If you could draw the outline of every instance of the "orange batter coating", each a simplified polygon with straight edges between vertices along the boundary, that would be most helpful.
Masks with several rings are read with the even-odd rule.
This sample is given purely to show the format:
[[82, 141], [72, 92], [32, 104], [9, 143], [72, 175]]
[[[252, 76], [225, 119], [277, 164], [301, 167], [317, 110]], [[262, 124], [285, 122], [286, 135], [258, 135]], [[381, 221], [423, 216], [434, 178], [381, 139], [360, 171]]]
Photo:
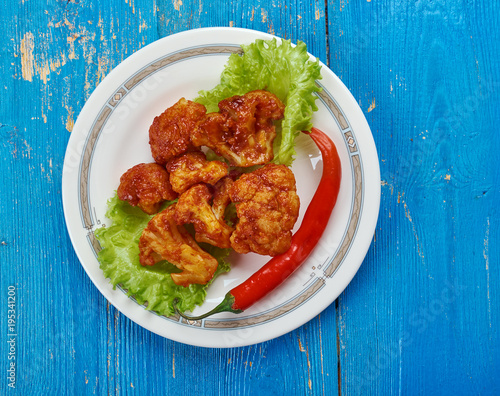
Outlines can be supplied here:
[[190, 136], [197, 122], [205, 116], [206, 110], [203, 105], [181, 98], [178, 102], [166, 110], [159, 116], [155, 118], [149, 130], [149, 141], [153, 157], [156, 162], [161, 165], [165, 165], [170, 159], [187, 151], [194, 150], [190, 140]]
[[205, 154], [200, 151], [194, 151], [175, 157], [167, 163], [166, 167], [170, 174], [170, 182], [174, 191], [182, 193], [195, 184], [202, 182], [214, 185], [220, 179], [228, 174], [228, 165], [220, 161], [207, 161]]
[[[198, 184], [193, 186], [180, 196], [175, 211], [175, 219], [178, 225], [183, 224], [190, 223], [194, 225], [196, 242], [204, 242], [222, 248], [231, 248], [230, 237], [233, 229], [225, 223], [222, 210], [222, 217], [218, 217], [214, 211], [211, 205], [212, 198], [212, 194], [206, 184]], [[220, 215], [220, 210], [217, 214]]]
[[218, 220], [224, 221], [226, 208], [231, 202], [229, 192], [231, 187], [234, 181], [229, 176], [221, 179], [214, 187], [215, 191], [213, 197], [212, 209], [215, 215]]
[[195, 146], [206, 146], [229, 161], [231, 165], [245, 167], [267, 163], [273, 159], [273, 142], [276, 136], [274, 121], [283, 118], [285, 106], [274, 94], [263, 90], [255, 90], [241, 96], [237, 95], [223, 100], [219, 104], [220, 113], [208, 113], [197, 125], [190, 139]]
[[177, 198], [177, 193], [173, 191], [169, 181], [169, 175], [166, 169], [155, 163], [141, 163], [127, 170], [120, 178], [120, 184], [117, 191], [118, 199], [126, 201], [133, 206], [139, 206], [146, 214], [153, 214], [158, 212], [162, 203], [167, 200], [172, 200]]
[[143, 232], [139, 240], [140, 258], [141, 266], [153, 265], [162, 260], [166, 260], [179, 268], [183, 272], [171, 274], [172, 280], [177, 284], [185, 287], [191, 284], [206, 284], [213, 276], [218, 266], [217, 260], [212, 256], [200, 248], [196, 242], [186, 230], [183, 226], [178, 226], [174, 219], [176, 203], [152, 218]]
[[275, 256], [287, 251], [291, 244], [292, 229], [298, 217], [300, 203], [296, 190], [295, 178], [291, 170], [283, 165], [269, 164], [257, 170], [243, 175], [233, 184], [230, 190], [231, 200], [235, 203], [239, 221], [230, 239], [231, 245], [236, 252], [243, 253], [253, 252], [263, 255]]

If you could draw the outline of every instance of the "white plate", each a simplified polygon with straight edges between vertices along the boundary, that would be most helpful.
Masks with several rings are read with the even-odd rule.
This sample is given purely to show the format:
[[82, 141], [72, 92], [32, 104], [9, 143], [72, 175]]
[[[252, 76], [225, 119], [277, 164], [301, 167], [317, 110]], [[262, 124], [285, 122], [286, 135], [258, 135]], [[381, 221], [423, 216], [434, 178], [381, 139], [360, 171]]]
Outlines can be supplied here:
[[[323, 89], [317, 101], [320, 110], [314, 115], [314, 125], [329, 134], [336, 144], [342, 163], [342, 183], [337, 203], [323, 237], [308, 260], [281, 286], [263, 300], [241, 314], [222, 313], [194, 323], [189, 323], [178, 317], [165, 318], [146, 310], [118, 287], [115, 291], [100, 269], [96, 256], [100, 248], [93, 231], [109, 222], [105, 217], [106, 203], [118, 186], [121, 174], [135, 164], [152, 161], [148, 140], [148, 131], [153, 119], [181, 97], [194, 99], [199, 91], [210, 89], [216, 85], [229, 54], [240, 51], [239, 44], [248, 44], [259, 38], [268, 39], [274, 36], [252, 30], [229, 28], [208, 28], [188, 31], [161, 39], [136, 52], [115, 68], [96, 89], [83, 108], [74, 127], [68, 144], [63, 171], [63, 199], [65, 216], [69, 234], [78, 257], [88, 275], [99, 290], [117, 309], [138, 324], [157, 334], [183, 343], [207, 347], [230, 347], [250, 345], [272, 339], [293, 330], [313, 318], [334, 301], [349, 283], [359, 268], [371, 243], [378, 215], [380, 196], [380, 179], [378, 158], [372, 135], [362, 112], [345, 86], [326, 66], [322, 65], [322, 78], [318, 83]], [[296, 177], [301, 206], [298, 226], [321, 177], [322, 162], [318, 150], [308, 137], [302, 136], [297, 143], [297, 156], [292, 168]], [[221, 301], [226, 292], [244, 280], [270, 259], [253, 254], [234, 256], [232, 271], [220, 276], [209, 288], [206, 303], [193, 311], [195, 315], [208, 311]]]

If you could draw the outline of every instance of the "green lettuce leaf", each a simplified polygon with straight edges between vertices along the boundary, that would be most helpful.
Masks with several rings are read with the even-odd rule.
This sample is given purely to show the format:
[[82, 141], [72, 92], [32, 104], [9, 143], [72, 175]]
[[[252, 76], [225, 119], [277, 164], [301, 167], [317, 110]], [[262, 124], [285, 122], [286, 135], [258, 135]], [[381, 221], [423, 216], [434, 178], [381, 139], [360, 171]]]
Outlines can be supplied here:
[[281, 125], [281, 132], [275, 140], [275, 153], [274, 162], [289, 165], [293, 162], [295, 138], [302, 131], [312, 129], [312, 113], [317, 110], [315, 93], [321, 90], [314, 81], [321, 79], [321, 67], [318, 59], [314, 62], [309, 59], [306, 44], [300, 41], [293, 47], [290, 40], [264, 40], [260, 39], [249, 45], [242, 45], [243, 55], [232, 54], [229, 58], [221, 77], [220, 84], [208, 91], [199, 91], [199, 97], [194, 100], [202, 104], [207, 108], [207, 112], [218, 112], [218, 104], [221, 100], [236, 95], [242, 95], [250, 91], [258, 89], [265, 89], [273, 93], [281, 99], [286, 106], [284, 118]]
[[98, 258], [105, 277], [109, 278], [114, 287], [119, 285], [126, 291], [128, 296], [133, 296], [139, 304], [147, 304], [146, 309], [167, 316], [174, 314], [173, 301], [177, 296], [180, 300], [179, 307], [181, 311], [192, 310], [196, 305], [200, 305], [205, 301], [207, 287], [220, 273], [229, 271], [230, 267], [226, 259], [230, 250], [218, 248], [208, 245], [202, 247], [218, 260], [219, 266], [211, 282], [206, 285], [193, 284], [187, 287], [179, 286], [172, 281], [170, 273], [179, 271], [175, 266], [165, 261], [152, 266], [142, 267], [139, 261], [139, 250], [138, 243], [143, 230], [153, 216], [148, 215], [138, 208], [118, 199], [116, 193], [108, 202], [108, 210], [106, 215], [112, 222], [112, 226], [96, 229], [95, 234], [102, 248], [98, 254]]

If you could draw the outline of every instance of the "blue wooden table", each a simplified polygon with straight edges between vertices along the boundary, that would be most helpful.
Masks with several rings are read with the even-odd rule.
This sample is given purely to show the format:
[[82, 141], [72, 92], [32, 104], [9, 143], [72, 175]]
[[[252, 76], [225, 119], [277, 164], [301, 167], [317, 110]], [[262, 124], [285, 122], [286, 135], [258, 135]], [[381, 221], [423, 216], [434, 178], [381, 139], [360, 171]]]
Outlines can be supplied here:
[[[500, 287], [499, 251], [500, 153], [500, 2], [426, 0], [411, 2], [387, 1], [279, 1], [103, 0], [19, 1], [5, 2], [0, 12], [0, 88], [1, 184], [0, 361], [2, 394], [36, 395], [133, 394], [268, 395], [435, 394], [500, 395]], [[65, 149], [76, 118], [93, 90], [113, 68], [135, 51], [160, 38], [188, 29], [213, 26], [245, 27], [301, 41], [342, 79], [358, 102], [371, 127], [380, 158], [382, 195], [379, 219], [371, 247], [355, 279], [329, 308], [295, 331], [265, 343], [233, 349], [209, 349], [183, 345], [151, 333], [126, 318], [102, 297], [80, 265], [66, 231], [61, 198], [61, 179]]]

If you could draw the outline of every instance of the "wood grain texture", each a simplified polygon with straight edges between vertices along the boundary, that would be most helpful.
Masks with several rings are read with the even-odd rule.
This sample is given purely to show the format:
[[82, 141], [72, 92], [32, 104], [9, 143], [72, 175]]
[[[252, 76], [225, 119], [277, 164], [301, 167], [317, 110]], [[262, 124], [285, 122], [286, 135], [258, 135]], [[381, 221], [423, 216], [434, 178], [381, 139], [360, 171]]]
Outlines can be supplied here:
[[[212, 395], [289, 394], [293, 395], [370, 394], [498, 394], [500, 281], [498, 204], [500, 191], [499, 84], [500, 24], [497, 1], [414, 1], [232, 1], [223, 3], [200, 0], [22, 1], [5, 3], [1, 12], [0, 84], [1, 189], [0, 212], [0, 298], [2, 302], [0, 358], [2, 370], [7, 370], [7, 289], [12, 284], [17, 286], [17, 389], [9, 389], [3, 374], [0, 387], [4, 394], [192, 394]], [[127, 56], [159, 38], [188, 29], [211, 26], [229, 26], [250, 28], [301, 41], [343, 80], [367, 116], [379, 153], [382, 177], [381, 210], [374, 241], [358, 274], [335, 304], [301, 328], [272, 341], [249, 347], [217, 350], [187, 346], [154, 335], [125, 318], [100, 295], [78, 262], [65, 228], [61, 198], [62, 167], [66, 146], [74, 123], [86, 100], [106, 75]]]
[[381, 160], [382, 186], [381, 211], [375, 240], [363, 266], [339, 300], [341, 340], [342, 393], [402, 394], [496, 394], [499, 390], [497, 373], [499, 340], [498, 294], [490, 280], [498, 278], [498, 249], [489, 241], [498, 240], [497, 203], [499, 190], [497, 115], [499, 71], [491, 54], [498, 52], [498, 42], [484, 36], [485, 29], [493, 31], [498, 24], [498, 17], [488, 18], [493, 8], [476, 3], [462, 2], [452, 5], [439, 2], [406, 4], [396, 2], [348, 4], [343, 7], [332, 5], [329, 12], [332, 56], [331, 67], [344, 81], [358, 100], [372, 128]]

